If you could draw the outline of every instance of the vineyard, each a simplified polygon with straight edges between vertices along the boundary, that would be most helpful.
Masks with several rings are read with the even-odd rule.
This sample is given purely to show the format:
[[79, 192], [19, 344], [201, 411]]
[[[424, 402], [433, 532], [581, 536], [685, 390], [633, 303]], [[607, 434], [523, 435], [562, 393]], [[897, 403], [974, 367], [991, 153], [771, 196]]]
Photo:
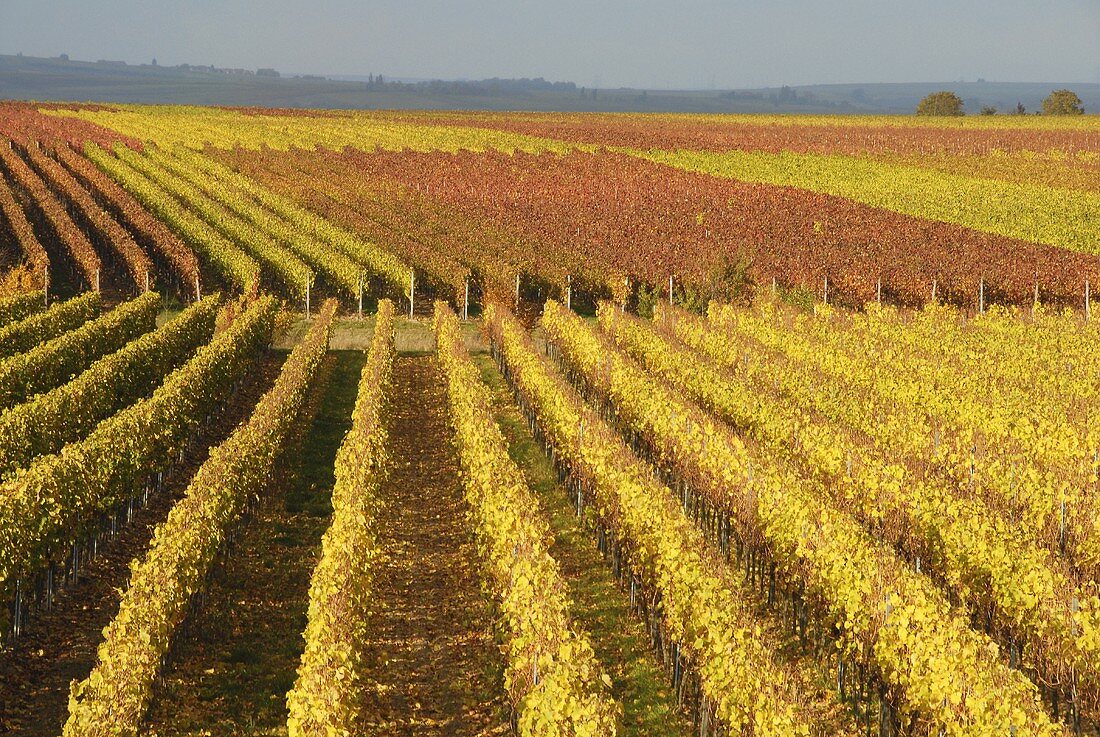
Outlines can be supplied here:
[[307, 111], [0, 102], [0, 733], [41, 737], [181, 737], [185, 735], [643, 737], [1100, 735], [1100, 328], [1092, 304], [1100, 278], [1100, 126], [1092, 116], [961, 118]]

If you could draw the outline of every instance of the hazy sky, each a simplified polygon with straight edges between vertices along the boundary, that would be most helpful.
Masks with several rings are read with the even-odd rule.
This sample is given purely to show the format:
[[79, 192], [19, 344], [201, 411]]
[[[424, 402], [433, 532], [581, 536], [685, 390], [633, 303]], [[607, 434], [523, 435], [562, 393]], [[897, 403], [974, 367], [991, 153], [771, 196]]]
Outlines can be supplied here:
[[382, 74], [401, 77], [462, 78], [541, 76], [586, 85], [652, 87], [743, 87], [814, 83], [966, 80], [1100, 82], [1100, 0], [732, 0], [727, 2], [627, 0], [579, 1], [489, 0], [450, 2], [423, 0], [178, 0], [0, 0], [0, 52], [47, 56], [65, 53], [78, 60], [119, 59], [132, 63], [188, 63], [251, 68], [271, 66], [286, 72], [330, 74]]

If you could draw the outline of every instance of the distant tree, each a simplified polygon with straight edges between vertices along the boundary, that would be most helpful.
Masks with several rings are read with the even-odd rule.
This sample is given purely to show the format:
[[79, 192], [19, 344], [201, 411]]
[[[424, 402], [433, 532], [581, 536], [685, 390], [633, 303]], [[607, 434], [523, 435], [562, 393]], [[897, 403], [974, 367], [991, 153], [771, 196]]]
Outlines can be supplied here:
[[982, 106], [980, 113], [981, 115], [986, 116], [996, 115], [998, 111], [995, 106]]
[[963, 100], [953, 92], [944, 90], [929, 94], [921, 100], [916, 109], [916, 114], [922, 116], [961, 116], [965, 114], [963, 108]]
[[1079, 115], [1084, 113], [1083, 103], [1077, 94], [1068, 89], [1060, 89], [1052, 92], [1042, 103], [1042, 110], [1044, 115]]
[[70, 60], [69, 56], [67, 53], [63, 53], [59, 55], [59, 59], [66, 62]]
[[1018, 115], [1022, 115], [1026, 114], [1026, 109], [1022, 102], [1018, 101], [1015, 112]]
[[259, 68], [256, 72], [256, 76], [268, 77], [272, 77], [276, 78], [280, 76], [280, 73], [276, 70], [272, 68]]
[[158, 66], [158, 63], [156, 58], [154, 57], [152, 60], [152, 61], [151, 65], [155, 67]]

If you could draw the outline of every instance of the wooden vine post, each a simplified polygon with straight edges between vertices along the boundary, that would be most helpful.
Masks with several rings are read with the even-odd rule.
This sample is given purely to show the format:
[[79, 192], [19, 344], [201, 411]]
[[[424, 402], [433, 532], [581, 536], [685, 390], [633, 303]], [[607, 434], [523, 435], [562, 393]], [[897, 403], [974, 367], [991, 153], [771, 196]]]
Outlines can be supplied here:
[[465, 280], [464, 306], [463, 309], [463, 321], [468, 321], [469, 295], [469, 277], [467, 276]]
[[409, 319], [413, 319], [414, 310], [415, 288], [415, 271], [410, 268], [409, 295]]

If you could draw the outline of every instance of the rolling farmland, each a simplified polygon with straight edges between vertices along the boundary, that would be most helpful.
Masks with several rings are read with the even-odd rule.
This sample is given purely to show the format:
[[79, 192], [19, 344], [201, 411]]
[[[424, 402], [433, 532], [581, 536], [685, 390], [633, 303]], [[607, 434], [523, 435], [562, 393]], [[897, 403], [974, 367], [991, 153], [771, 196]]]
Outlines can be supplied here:
[[1100, 334], [1093, 301], [1100, 278], [1100, 125], [1093, 116], [890, 117], [388, 112], [0, 103], [0, 734], [77, 737], [220, 735], [832, 736], [1100, 735]]

